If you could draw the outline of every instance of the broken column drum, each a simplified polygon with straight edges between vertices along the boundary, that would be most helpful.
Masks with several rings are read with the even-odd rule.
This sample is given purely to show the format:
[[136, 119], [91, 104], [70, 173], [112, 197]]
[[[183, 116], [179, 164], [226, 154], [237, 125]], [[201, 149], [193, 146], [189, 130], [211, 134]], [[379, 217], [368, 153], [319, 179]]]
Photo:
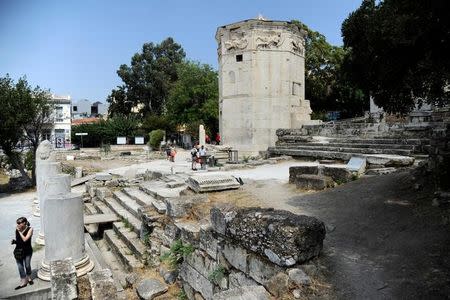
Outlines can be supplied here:
[[39, 203], [40, 225], [40, 230], [39, 235], [36, 239], [36, 243], [43, 245], [45, 244], [44, 235], [45, 237], [44, 211], [45, 201], [48, 192], [53, 193], [63, 193], [70, 192], [70, 176], [69, 179], [69, 189], [67, 189], [67, 184], [63, 185], [58, 184], [54, 185], [46, 185], [46, 180], [51, 177], [57, 175], [61, 170], [61, 166], [59, 162], [50, 161], [41, 161], [37, 170], [37, 174], [36, 178], [37, 182], [37, 191]]
[[[36, 156], [35, 154], [36, 160], [36, 183], [38, 194], [39, 195], [40, 183], [39, 181], [40, 177], [40, 166], [41, 162], [49, 161], [53, 161], [52, 152], [52, 144], [47, 140], [45, 140], [41, 142], [36, 151]], [[38, 197], [35, 202], [37, 204], [36, 209], [33, 213], [34, 215], [40, 217], [39, 197], [38, 195]]]
[[61, 194], [46, 198], [45, 211], [46, 240], [45, 253], [45, 257], [41, 268], [38, 273], [39, 278], [46, 280], [50, 280], [49, 271], [49, 262], [56, 260], [62, 260], [67, 258], [71, 258], [76, 268], [77, 276], [81, 276], [89, 272], [94, 268], [94, 264], [86, 253], [85, 248], [83, 208], [83, 203], [81, 195], [71, 193], [67, 194]]

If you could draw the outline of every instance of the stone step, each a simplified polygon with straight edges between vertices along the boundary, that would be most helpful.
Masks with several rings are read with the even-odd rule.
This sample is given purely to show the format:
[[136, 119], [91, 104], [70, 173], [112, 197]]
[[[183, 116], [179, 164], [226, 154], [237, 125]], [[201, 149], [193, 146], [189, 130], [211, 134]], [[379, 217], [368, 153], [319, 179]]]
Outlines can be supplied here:
[[171, 188], [167, 187], [166, 182], [160, 181], [147, 181], [145, 182], [144, 182], [139, 185], [140, 189], [147, 193], [148, 194], [159, 200], [163, 200], [167, 198], [173, 198], [178, 197], [180, 196], [180, 192], [186, 189], [188, 185], [184, 184], [185, 185], [173, 188]]
[[277, 143], [277, 146], [290, 148], [300, 146], [307, 146], [311, 145], [316, 146], [333, 147], [356, 148], [361, 148], [382, 149], [400, 149], [414, 151], [418, 148], [416, 145], [394, 144], [378, 144], [356, 143], [348, 143], [342, 142], [338, 143], [330, 142], [297, 142], [295, 143]]
[[113, 229], [117, 236], [126, 244], [128, 248], [132, 250], [135, 256], [142, 261], [145, 257], [147, 247], [143, 244], [139, 237], [139, 235], [125, 226], [125, 223], [121, 222], [113, 222]]
[[93, 206], [95, 209], [97, 213], [109, 214], [114, 213], [103, 201], [97, 200], [93, 200], [92, 202]]
[[[317, 136], [313, 136], [313, 141], [318, 141], [322, 140], [326, 141], [330, 143], [346, 143], [369, 144], [386, 144], [409, 145], [424, 145], [429, 144], [429, 139], [420, 139], [390, 138], [382, 138], [384, 137], [376, 138], [354, 138], [350, 137], [332, 138]], [[306, 136], [301, 135], [297, 136], [293, 135], [288, 135], [284, 136], [277, 137], [279, 141], [286, 141], [286, 142], [298, 140], [299, 141], [304, 141]]]
[[353, 156], [359, 157], [366, 158], [368, 164], [390, 166], [408, 166], [414, 163], [414, 157], [396, 155], [382, 154], [365, 154], [348, 152], [328, 151], [309, 150], [299, 149], [293, 149], [278, 147], [269, 147], [268, 152], [272, 155], [287, 155], [297, 157], [311, 157], [321, 159], [326, 159], [341, 160], [348, 161]]
[[140, 234], [141, 225], [141, 221], [137, 218], [125, 208], [115, 199], [111, 197], [106, 197], [105, 200], [106, 205], [124, 221], [122, 222], [128, 223], [132, 228], [135, 233]]
[[113, 197], [129, 212], [134, 216], [139, 219], [140, 218], [138, 210], [142, 207], [137, 201], [130, 197], [128, 195], [121, 191], [116, 191], [113, 193]]
[[408, 156], [412, 154], [412, 150], [398, 149], [382, 149], [366, 148], [344, 147], [337, 147], [329, 145], [323, 144], [325, 145], [310, 143], [296, 146], [287, 146], [289, 147], [282, 146], [282, 148], [292, 149], [305, 150], [323, 151], [340, 152], [347, 152], [365, 154], [386, 154], [403, 155]]
[[133, 199], [142, 206], [153, 206], [158, 212], [159, 213], [164, 214], [166, 211], [166, 205], [163, 201], [156, 199], [151, 195], [137, 188], [125, 188], [124, 187], [123, 192]]
[[117, 256], [127, 270], [131, 272], [135, 271], [137, 269], [143, 268], [144, 265], [132, 254], [132, 250], [128, 248], [126, 244], [120, 239], [112, 229], [104, 230], [104, 238], [111, 248], [112, 252]]

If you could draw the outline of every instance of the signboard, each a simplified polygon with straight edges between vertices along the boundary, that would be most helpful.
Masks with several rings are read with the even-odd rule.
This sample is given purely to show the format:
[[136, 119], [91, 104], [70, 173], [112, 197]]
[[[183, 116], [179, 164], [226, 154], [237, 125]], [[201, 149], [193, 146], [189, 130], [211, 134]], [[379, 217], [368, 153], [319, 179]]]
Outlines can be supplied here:
[[125, 145], [126, 143], [126, 137], [117, 137], [117, 145]]
[[76, 136], [86, 136], [89, 134], [87, 133], [75, 133]]
[[144, 143], [144, 137], [138, 136], [140, 137], [136, 136], [138, 137], [135, 137], [135, 144], [138, 145], [143, 145]]

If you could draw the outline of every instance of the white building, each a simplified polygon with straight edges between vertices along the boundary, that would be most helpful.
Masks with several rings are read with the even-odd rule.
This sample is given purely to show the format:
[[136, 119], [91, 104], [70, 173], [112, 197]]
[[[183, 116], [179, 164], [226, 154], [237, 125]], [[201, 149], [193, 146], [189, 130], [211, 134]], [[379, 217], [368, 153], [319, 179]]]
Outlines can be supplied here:
[[78, 119], [92, 117], [106, 116], [108, 112], [108, 105], [98, 101], [93, 103], [90, 101], [86, 99], [80, 99], [82, 100], [75, 101], [73, 102], [72, 107], [72, 118], [74, 119]]
[[49, 140], [57, 148], [62, 148], [69, 147], [71, 143], [71, 98], [69, 95], [65, 96], [56, 95], [52, 95], [52, 100], [54, 103], [54, 110], [53, 114], [50, 119], [52, 123], [47, 124], [47, 128], [43, 134], [43, 138]]

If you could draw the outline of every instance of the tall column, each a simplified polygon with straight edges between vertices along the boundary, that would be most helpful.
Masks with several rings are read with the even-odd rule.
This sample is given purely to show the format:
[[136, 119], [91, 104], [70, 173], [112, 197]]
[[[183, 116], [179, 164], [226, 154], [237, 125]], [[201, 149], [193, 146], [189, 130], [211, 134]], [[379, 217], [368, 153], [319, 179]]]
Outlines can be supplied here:
[[[35, 161], [36, 167], [36, 179], [37, 194], [39, 195], [40, 186], [41, 186], [40, 181], [42, 177], [41, 175], [40, 168], [42, 162], [54, 161], [54, 157], [52, 154], [52, 150], [53, 146], [52, 145], [48, 140], [43, 140], [39, 145], [36, 151], [36, 156], [35, 154], [36, 159]], [[39, 204], [40, 200], [38, 195], [34, 202], [36, 204], [35, 209], [33, 212], [33, 215], [39, 217], [40, 215], [40, 206]]]
[[66, 193], [70, 192], [70, 175], [69, 175], [67, 184], [67, 179], [62, 180], [65, 184], [61, 185], [61, 182], [54, 184], [46, 184], [46, 181], [50, 178], [57, 175], [61, 172], [61, 166], [59, 162], [49, 161], [41, 161], [37, 170], [36, 183], [37, 181], [37, 192], [39, 203], [40, 225], [40, 230], [39, 235], [36, 239], [36, 243], [43, 245], [45, 244], [44, 238], [45, 234], [44, 213], [44, 208], [46, 197], [49, 194], [62, 193]]
[[46, 230], [46, 237], [45, 256], [38, 273], [38, 277], [45, 281], [50, 281], [50, 267], [49, 265], [51, 261], [60, 260], [71, 258], [76, 268], [77, 276], [81, 276], [89, 272], [94, 268], [94, 264], [86, 253], [85, 248], [84, 226], [83, 205], [83, 201], [81, 195], [70, 193], [51, 196], [47, 198], [44, 208], [44, 219]]
[[206, 139], [205, 134], [205, 130], [203, 125], [199, 125], [199, 145], [201, 146], [205, 146], [206, 141], [204, 140]]

